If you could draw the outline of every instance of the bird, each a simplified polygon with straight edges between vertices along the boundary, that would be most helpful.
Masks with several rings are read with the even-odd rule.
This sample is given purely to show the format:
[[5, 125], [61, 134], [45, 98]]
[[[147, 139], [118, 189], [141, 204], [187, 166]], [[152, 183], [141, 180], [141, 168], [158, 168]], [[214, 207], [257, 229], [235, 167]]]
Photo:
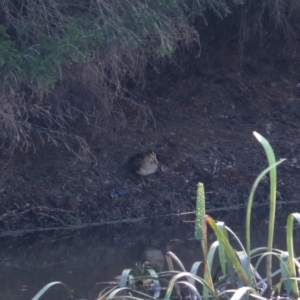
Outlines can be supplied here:
[[132, 172], [136, 173], [141, 176], [142, 176], [142, 180], [144, 184], [143, 176], [147, 176], [153, 174], [157, 171], [160, 166], [158, 161], [157, 156], [153, 151], [147, 151], [149, 152], [137, 154], [130, 158], [128, 162], [130, 168]]

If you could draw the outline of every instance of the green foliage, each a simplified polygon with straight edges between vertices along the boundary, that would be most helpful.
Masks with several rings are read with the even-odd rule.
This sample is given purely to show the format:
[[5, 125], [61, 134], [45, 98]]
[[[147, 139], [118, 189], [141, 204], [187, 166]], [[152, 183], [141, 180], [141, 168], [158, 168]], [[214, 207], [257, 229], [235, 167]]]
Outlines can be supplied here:
[[49, 283], [40, 290], [32, 299], [33, 300], [38, 300], [42, 298], [46, 293], [49, 290], [53, 287], [56, 286], [62, 286], [63, 290], [66, 292], [68, 299], [73, 299], [72, 294], [70, 290], [64, 283], [60, 282], [53, 282]]
[[[201, 239], [204, 261], [198, 261], [193, 264], [189, 273], [175, 254], [169, 251], [166, 255], [168, 271], [158, 273], [149, 266], [143, 274], [139, 274], [130, 268], [123, 271], [119, 281], [114, 286], [104, 289], [99, 295], [98, 300], [122, 298], [141, 299], [163, 299], [168, 300], [175, 297], [180, 298], [184, 295], [191, 299], [247, 299], [252, 298], [265, 300], [274, 298], [274, 294], [281, 295], [281, 285], [283, 284], [287, 293], [294, 299], [299, 299], [298, 280], [296, 270], [296, 265], [299, 269], [299, 262], [294, 256], [293, 235], [294, 219], [300, 224], [300, 213], [294, 213], [289, 216], [287, 222], [287, 252], [270, 247], [274, 232], [274, 224], [269, 227], [268, 246], [246, 251], [238, 237], [222, 222], [216, 222], [209, 216], [203, 216], [205, 212], [203, 184], [199, 183], [197, 194], [196, 229], [196, 238]], [[267, 140], [257, 133], [253, 133], [262, 144], [268, 157], [269, 167], [259, 175], [251, 191], [254, 195], [258, 183], [265, 174], [273, 171], [281, 161], [276, 163], [273, 151]], [[210, 225], [216, 236], [217, 240], [211, 244], [208, 251], [206, 241], [206, 223]], [[258, 272], [261, 262], [267, 257], [266, 278], [262, 278]], [[270, 256], [276, 258], [280, 265], [279, 269], [272, 273], [272, 265], [268, 266]], [[273, 174], [270, 178], [270, 187], [276, 193], [276, 178]], [[266, 281], [269, 285], [272, 278], [280, 274], [279, 282], [273, 286], [267, 286]], [[220, 265], [219, 271], [214, 272], [212, 276], [210, 271], [215, 264]], [[147, 287], [151, 283], [153, 288], [145, 290], [140, 286], [141, 281]], [[277, 199], [270, 199], [270, 210], [275, 210], [276, 206], [271, 203]], [[204, 266], [202, 275], [197, 275], [201, 266]], [[267, 287], [272, 293], [265, 298]], [[238, 250], [233, 247], [232, 243], [239, 245]], [[162, 294], [164, 285], [166, 285], [166, 293]], [[253, 195], [249, 196], [249, 202], [253, 200]], [[251, 245], [247, 237], [247, 248]], [[248, 205], [247, 209], [251, 211], [251, 205]], [[270, 216], [275, 216], [275, 212], [271, 212]], [[47, 289], [52, 284], [47, 284]], [[246, 214], [248, 218], [252, 214]], [[202, 233], [197, 232], [201, 228]], [[257, 264], [251, 264], [255, 260]], [[175, 262], [177, 269], [173, 266]], [[247, 226], [250, 224], [247, 219]]]
[[[14, 6], [10, 6], [8, 1], [4, 3], [3, 8], [6, 19], [6, 25], [15, 28], [17, 45], [11, 41], [2, 24], [0, 31], [1, 37], [0, 54], [0, 65], [6, 64], [10, 72], [18, 71], [19, 79], [23, 84], [36, 82], [39, 88], [43, 87], [46, 90], [53, 88], [55, 83], [63, 76], [62, 67], [69, 67], [76, 63], [92, 59], [93, 52], [101, 50], [108, 51], [115, 45], [122, 48], [123, 54], [151, 45], [154, 56], [171, 56], [178, 46], [176, 42], [187, 38], [189, 24], [188, 20], [191, 15], [203, 15], [204, 10], [211, 9], [221, 17], [226, 16], [230, 11], [230, 5], [223, 1], [217, 0], [210, 1], [198, 0], [183, 1], [180, 5], [174, 0], [159, 0], [147, 2], [134, 0], [126, 1], [99, 1], [97, 5], [93, 5], [87, 2], [77, 1], [66, 1], [62, 4], [57, 5], [56, 0], [44, 2], [42, 7], [34, 1], [23, 3], [16, 2]], [[19, 14], [18, 19], [13, 18], [13, 14]], [[242, 3], [238, 1], [232, 1], [235, 5]]]
[[[276, 166], [285, 160], [281, 160], [277, 165], [274, 153], [272, 148], [266, 139], [258, 133], [254, 132], [254, 134], [257, 139], [262, 145], [266, 153], [269, 165], [269, 168], [259, 176], [259, 180], [256, 181], [253, 187], [250, 197], [254, 195], [255, 190], [259, 182], [265, 174], [266, 172], [270, 172], [270, 209], [269, 224], [268, 247], [268, 252], [271, 253], [273, 245], [274, 227], [275, 223], [276, 201], [277, 177]], [[251, 210], [252, 198], [250, 198], [248, 202], [247, 219], [247, 231], [246, 236], [247, 234], [247, 240], [249, 244], [247, 249], [249, 254], [250, 246], [250, 220]], [[272, 284], [271, 279], [271, 275], [272, 257], [270, 254], [267, 259], [267, 269], [268, 285], [271, 286]]]
[[[126, 99], [137, 108], [146, 114], [148, 110], [138, 102], [127, 96], [131, 92], [126, 89], [125, 81], [130, 77], [142, 86], [143, 72], [149, 61], [153, 63], [172, 56], [179, 47], [199, 43], [199, 37], [191, 22], [196, 19], [208, 24], [208, 17], [213, 13], [221, 19], [234, 12], [240, 20], [241, 48], [256, 35], [263, 36], [263, 29], [275, 28], [297, 43], [297, 37], [300, 30], [298, 19], [300, 8], [299, 1], [291, 0], [263, 0], [156, 0], [150, 1], [142, 0], [101, 0], [97, 1], [67, 0], [35, 1], [7, 0], [1, 4], [0, 49], [1, 82], [0, 99], [6, 99], [10, 107], [10, 115], [0, 111], [5, 117], [0, 117], [0, 128], [4, 128], [0, 133], [0, 144], [14, 143], [19, 140], [18, 146], [25, 145], [26, 149], [31, 142], [31, 135], [37, 132], [41, 137], [41, 131], [28, 121], [30, 116], [51, 123], [53, 118], [62, 120], [65, 125], [78, 114], [78, 109], [72, 101], [63, 101], [61, 95], [72, 90], [71, 86], [80, 87], [83, 92], [85, 101], [80, 102], [80, 110], [85, 116], [90, 114], [91, 107], [95, 110], [92, 114], [110, 116], [115, 99]], [[47, 139], [57, 142], [55, 135], [58, 131], [65, 136], [66, 130], [60, 125], [57, 131], [50, 127], [48, 131], [43, 127], [43, 134], [47, 133]], [[38, 115], [33, 108], [32, 103], [38, 103]], [[16, 139], [16, 132], [21, 133], [20, 138]], [[71, 99], [73, 95], [69, 95], [63, 99]], [[23, 112], [20, 117], [20, 106]], [[51, 113], [47, 110], [51, 106]]]
[[[95, 110], [92, 114], [109, 116], [115, 99], [126, 99], [125, 94], [129, 92], [124, 84], [126, 78], [131, 77], [135, 80], [142, 80], [143, 69], [150, 60], [154, 61], [172, 55], [178, 46], [178, 42], [185, 46], [197, 40], [197, 34], [189, 24], [188, 17], [177, 2], [172, 0], [164, 1], [117, 0], [107, 1], [102, 0], [95, 2], [76, 0], [59, 1], [55, 0], [39, 2], [29, 0], [24, 2], [16, 0], [13, 4], [9, 0], [1, 4], [3, 24], [0, 28], [0, 81], [1, 85], [0, 98], [7, 102], [10, 108], [7, 112], [0, 112], [0, 143], [11, 141], [9, 146], [27, 148], [32, 142], [31, 135], [36, 132], [41, 137], [46, 134], [46, 139], [58, 144], [58, 140], [62, 140], [69, 149], [64, 125], [78, 115], [77, 102], [65, 101], [73, 96], [61, 97], [61, 93], [67, 93], [72, 85], [80, 87], [85, 100], [80, 103], [80, 111], [84, 114], [91, 114], [89, 108]], [[59, 125], [55, 127], [42, 128], [29, 122], [29, 116], [47, 123]], [[131, 101], [131, 105], [135, 104], [138, 108], [147, 111], [137, 102]], [[86, 152], [80, 144], [81, 152]], [[63, 90], [64, 82], [68, 83]]]
[[294, 299], [299, 298], [298, 280], [296, 278], [296, 271], [295, 264], [294, 251], [293, 236], [294, 224], [294, 220], [297, 220], [299, 225], [300, 223], [300, 214], [298, 213], [294, 213], [289, 215], [287, 222], [287, 251], [288, 261], [286, 265], [287, 272], [287, 276], [283, 276], [284, 280], [285, 279], [284, 283], [288, 292], [289, 290], [287, 286], [291, 287], [290, 291], [292, 292], [293, 296]]
[[[300, 279], [296, 277], [295, 265], [300, 266], [294, 256], [292, 232], [293, 232], [293, 221], [296, 220], [300, 223], [300, 214], [296, 213], [289, 215], [287, 223], [287, 252], [272, 248], [274, 229], [274, 224], [269, 225], [269, 231], [268, 246], [246, 251], [238, 237], [222, 222], [215, 222], [210, 216], [206, 216], [202, 219], [204, 194], [203, 185], [199, 183], [198, 187], [196, 215], [196, 238], [205, 241], [206, 233], [206, 225], [204, 229], [203, 224], [209, 224], [217, 236], [217, 241], [213, 242], [209, 248], [207, 255], [206, 252], [206, 247], [202, 247], [203, 251], [204, 261], [194, 263], [191, 272], [187, 272], [184, 266], [173, 253], [168, 252], [166, 256], [168, 262], [169, 270], [172, 274], [164, 299], [170, 299], [174, 290], [179, 297], [187, 288], [191, 298], [216, 299], [244, 299], [249, 298], [268, 299], [273, 297], [273, 295], [267, 295], [268, 298], [263, 297], [268, 287], [266, 283], [270, 284], [272, 278], [278, 274], [282, 275], [279, 281], [275, 286], [269, 286], [270, 291], [277, 292], [280, 296], [280, 288], [283, 283], [285, 290], [295, 299], [299, 297], [297, 281]], [[266, 152], [270, 166], [260, 174], [255, 182], [250, 194], [247, 216], [247, 233], [249, 229], [252, 203], [255, 190], [262, 177], [268, 173], [274, 172], [270, 177], [270, 189], [273, 190], [270, 200], [270, 218], [275, 217], [276, 201], [276, 166], [284, 160], [282, 160], [276, 163], [274, 154], [272, 149], [268, 142], [259, 133], [254, 133], [256, 137], [262, 144]], [[266, 257], [267, 261], [267, 267], [265, 273], [267, 278], [263, 279], [258, 272], [259, 267], [261, 263]], [[269, 264], [271, 260], [269, 259], [270, 255], [276, 258], [280, 264], [280, 268], [274, 272]], [[213, 274], [214, 282], [211, 281], [210, 271], [214, 264], [221, 264], [220, 272]], [[204, 265], [204, 269], [202, 277], [197, 275], [198, 269], [200, 265]], [[176, 271], [170, 259], [174, 260], [179, 267], [180, 271]], [[202, 284], [202, 291], [196, 288], [195, 282]], [[232, 245], [233, 241], [238, 244], [240, 249], [236, 250]], [[250, 246], [250, 236], [247, 240], [247, 250]], [[161, 281], [160, 275], [164, 275], [164, 272], [155, 277]], [[253, 259], [257, 260], [256, 265], [251, 264]], [[204, 231], [200, 237], [199, 231], [200, 228]], [[219, 259], [215, 253], [219, 252]]]
[[13, 73], [17, 72], [15, 71], [21, 72], [20, 68], [18, 64], [21, 58], [21, 56], [17, 49], [16, 50], [15, 43], [11, 41], [9, 36], [6, 32], [5, 26], [1, 25], [0, 26], [0, 63], [1, 71], [0, 75], [3, 79], [2, 84], [6, 82], [6, 81], [9, 77], [13, 77]]
[[86, 20], [77, 19], [72, 23], [67, 26], [65, 35], [61, 38], [57, 36], [50, 36], [40, 37], [37, 41], [37, 46], [33, 48], [26, 48], [23, 45], [23, 56], [24, 58], [20, 66], [24, 75], [22, 83], [35, 82], [45, 91], [49, 91], [49, 88], [53, 88], [58, 79], [62, 79], [62, 67], [69, 67], [76, 62], [81, 62], [90, 58], [93, 49], [104, 41], [104, 37], [102, 29], [95, 26]]
[[6, 66], [10, 66], [14, 64], [14, 62], [20, 59], [20, 57], [17, 52], [14, 44], [15, 43], [10, 40], [9, 36], [6, 32], [6, 30], [4, 26], [0, 24], [0, 67], [2, 68]]

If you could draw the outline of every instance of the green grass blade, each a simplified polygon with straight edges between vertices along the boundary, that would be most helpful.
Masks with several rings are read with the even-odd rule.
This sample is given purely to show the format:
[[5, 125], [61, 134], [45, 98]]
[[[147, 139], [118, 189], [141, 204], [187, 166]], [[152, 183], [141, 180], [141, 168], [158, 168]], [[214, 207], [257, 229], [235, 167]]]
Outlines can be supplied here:
[[267, 168], [262, 172], [260, 174], [256, 179], [252, 187], [249, 197], [247, 206], [246, 221], [246, 248], [248, 256], [248, 264], [250, 267], [250, 248], [251, 250], [250, 236], [251, 214], [253, 201], [254, 195], [259, 183], [262, 179], [270, 170], [274, 168], [278, 165], [282, 163], [285, 159], [281, 159], [280, 161], [272, 165]]
[[[241, 249], [241, 251], [237, 252], [238, 256], [239, 256], [239, 260], [242, 266], [244, 271], [248, 276], [249, 281], [248, 284], [250, 286], [254, 286], [253, 284], [254, 280], [254, 276], [253, 271], [250, 264], [248, 266], [248, 262], [250, 262], [249, 256], [246, 251], [242, 243], [238, 237], [229, 227], [225, 226], [226, 230], [222, 230], [228, 241], [228, 233], [230, 233], [234, 238], [236, 242], [237, 242]], [[234, 272], [232, 270], [233, 268], [232, 263], [229, 258], [228, 260], [227, 258], [227, 264], [228, 274], [230, 275], [231, 281], [232, 283], [236, 282], [234, 280], [235, 276]], [[241, 282], [237, 282], [240, 284], [237, 286], [241, 286]], [[219, 221], [217, 224], [220, 223]], [[234, 284], [233, 287], [235, 287]]]
[[168, 264], [169, 270], [173, 271], [174, 269], [173, 262], [172, 264], [172, 259], [176, 262], [180, 269], [184, 272], [186, 272], [185, 268], [181, 261], [180, 260], [173, 252], [169, 251], [168, 251], [165, 256]]
[[253, 294], [257, 294], [256, 290], [250, 287], [242, 287], [240, 288], [235, 292], [231, 298], [231, 300], [239, 300], [243, 298], [243, 296], [248, 295], [249, 293]]
[[[286, 256], [286, 252], [274, 249], [272, 252], [265, 252], [261, 254], [256, 264], [254, 269], [259, 269], [259, 266], [262, 260], [270, 255], [274, 256], [278, 260], [281, 267], [281, 268], [277, 270], [271, 274], [271, 278], [273, 278], [278, 275], [282, 275], [280, 276], [286, 278], [285, 274], [283, 273], [287, 273], [289, 272], [288, 268], [288, 264], [286, 263], [285, 262], [283, 258]], [[267, 282], [267, 278], [263, 279], [261, 278], [259, 274], [258, 274], [257, 278], [258, 282], [257, 281], [256, 286], [261, 286], [261, 285], [263, 282]], [[282, 271], [284, 267], [286, 271], [282, 272]], [[271, 287], [274, 288], [274, 287], [275, 286]]]
[[[298, 213], [293, 213], [288, 216], [287, 223], [287, 245], [288, 259], [289, 271], [290, 277], [296, 277], [296, 273], [294, 260], [294, 256], [293, 235], [293, 229], [294, 219], [296, 219], [300, 225], [300, 214]], [[297, 283], [297, 281], [292, 279], [291, 284], [293, 296], [294, 298], [298, 298], [299, 296], [299, 291]]]
[[[219, 251], [221, 249], [220, 260], [223, 259], [223, 253], [221, 252], [224, 252], [225, 256], [225, 260], [226, 264], [225, 271], [224, 275], [228, 273], [229, 279], [233, 288], [237, 288], [235, 272], [234, 267], [226, 252], [222, 243], [220, 243]], [[239, 244], [240, 242], [236, 237], [229, 227], [225, 226], [226, 225], [222, 222], [217, 222], [218, 227], [221, 229], [225, 236], [227, 240], [229, 240], [228, 233], [228, 232], [232, 234], [238, 240]], [[227, 273], [226, 271], [227, 268]]]
[[[205, 216], [203, 216], [203, 218], [201, 214], [201, 240], [201, 245], [203, 254], [204, 268], [204, 280], [210, 285], [210, 289], [214, 290], [214, 286], [212, 278], [211, 273], [210, 265], [209, 265], [207, 257], [208, 253], [208, 248], [207, 229], [207, 224]], [[204, 284], [203, 291], [203, 298], [204, 300], [208, 299], [209, 295], [209, 291]], [[200, 184], [197, 186], [200, 187], [200, 193], [198, 193], [198, 195], [205, 192], [204, 191], [203, 186]]]
[[288, 271], [288, 253], [286, 252], [281, 254], [281, 260], [280, 265], [281, 275], [283, 282], [285, 288], [288, 294], [291, 294], [292, 290], [292, 286], [290, 278], [290, 275]]
[[198, 262], [194, 262], [191, 268], [191, 274], [192, 274], [196, 275], [200, 266], [202, 266], [200, 265], [204, 263], [201, 261], [196, 261]]
[[227, 226], [225, 226], [226, 230], [225, 232], [224, 230], [225, 237], [226, 235], [228, 240], [227, 232], [228, 233], [229, 233], [233, 236], [235, 240], [239, 245], [242, 251], [244, 251], [246, 254], [246, 251], [242, 243], [236, 234]]
[[267, 247], [259, 247], [252, 249], [250, 252], [250, 257], [253, 258], [251, 257], [256, 256], [260, 254], [261, 253], [265, 253], [263, 252], [267, 251]]
[[[243, 269], [246, 275], [247, 273], [248, 275], [248, 281], [249, 279], [248, 285], [253, 287], [254, 280], [253, 276], [254, 276], [251, 269], [249, 271], [248, 267], [248, 256], [246, 252], [244, 251], [238, 251], [237, 254], [239, 258], [239, 260]], [[252, 267], [250, 266], [249, 266], [250, 269]]]
[[245, 286], [248, 285], [248, 280], [247, 276], [242, 267], [240, 263], [234, 250], [230, 244], [228, 240], [222, 231], [220, 230], [215, 222], [210, 216], [206, 216], [207, 221], [217, 236], [219, 241], [222, 243], [229, 258], [234, 266], [239, 277], [242, 281]]
[[[146, 294], [139, 291], [133, 290], [129, 288], [125, 287], [121, 288], [118, 288], [114, 290], [107, 296], [106, 300], [121, 299], [125, 298], [128, 299], [137, 299], [135, 300], [142, 299], [155, 299], [147, 294]], [[129, 295], [133, 293], [139, 296], [137, 296], [137, 297]], [[120, 295], [117, 294], [120, 293]], [[126, 296], [123, 295], [125, 294]]]
[[217, 294], [215, 292], [205, 280], [199, 277], [187, 272], [183, 272], [176, 275], [170, 280], [166, 293], [164, 300], [169, 300], [171, 297], [171, 295], [175, 285], [177, 284], [177, 280], [181, 278], [182, 277], [188, 277], [193, 278], [202, 285], [207, 287], [212, 296], [212, 298], [217, 300], [218, 298]]
[[191, 282], [183, 281], [178, 281], [177, 284], [180, 284], [186, 286], [189, 290], [192, 295], [190, 298], [193, 299], [197, 300], [201, 300], [202, 298], [199, 293], [195, 286], [190, 283]]
[[[223, 274], [224, 276], [226, 273], [226, 262], [229, 260], [227, 260], [225, 251], [224, 247], [222, 243], [219, 243], [218, 251], [219, 255], [220, 263]], [[228, 238], [227, 233], [226, 227], [224, 222], [217, 222], [217, 226], [220, 228], [227, 238]]]
[[120, 279], [119, 286], [121, 287], [125, 287], [127, 286], [132, 287], [134, 284], [134, 276], [133, 276], [129, 274], [133, 272], [133, 270], [131, 269], [124, 269], [122, 273]]
[[70, 290], [64, 283], [60, 282], [56, 281], [58, 282], [53, 282], [49, 283], [40, 290], [32, 299], [33, 300], [38, 300], [51, 288], [56, 285], [62, 285], [65, 289], [68, 295], [68, 299], [72, 299], [73, 298]]
[[208, 255], [207, 259], [210, 269], [212, 269], [214, 257], [217, 249], [218, 249], [219, 245], [219, 243], [220, 242], [216, 241], [210, 246], [208, 253]]
[[[183, 272], [186, 272], [185, 268], [181, 261], [179, 259], [173, 252], [169, 251], [168, 251], [165, 256], [166, 258], [169, 269], [169, 270], [173, 271], [174, 270], [173, 261], [171, 260], [174, 260]], [[176, 292], [178, 297], [180, 298], [181, 297], [181, 293], [179, 285], [175, 285]]]
[[[276, 198], [277, 176], [277, 171], [275, 167], [270, 170], [270, 206], [269, 221], [268, 244], [268, 251], [270, 252], [272, 251], [274, 235], [275, 214], [276, 210]], [[267, 140], [262, 136], [256, 132], [252, 132], [256, 138], [262, 145], [264, 149], [267, 156], [269, 166], [275, 165], [276, 161], [275, 156], [272, 148]], [[270, 289], [272, 286], [272, 281], [271, 277], [272, 269], [272, 257], [270, 254], [267, 258], [266, 275], [267, 273], [267, 283]]]
[[[192, 265], [190, 273], [196, 276], [199, 268], [203, 263], [204, 262], [199, 261], [197, 262], [196, 262]], [[194, 287], [195, 285], [195, 277], [189, 277], [189, 281], [191, 285], [192, 284]]]
[[150, 290], [153, 290], [154, 292], [153, 298], [156, 299], [158, 299], [160, 297], [161, 287], [159, 280], [155, 279], [152, 278], [158, 278], [158, 275], [155, 270], [151, 269], [147, 269], [146, 271], [151, 277], [151, 279], [154, 285], [154, 288]]
[[[218, 249], [219, 243], [220, 242], [216, 241], [210, 246], [208, 253], [206, 261], [207, 267], [208, 272], [205, 272], [205, 276], [204, 279], [211, 284], [211, 288], [214, 289], [214, 285], [213, 280], [211, 274], [211, 272], [216, 251]], [[209, 291], [204, 285], [203, 290], [203, 299], [208, 299], [209, 297]]]
[[107, 287], [102, 290], [99, 294], [97, 300], [106, 300], [107, 296], [116, 289], [120, 287], [117, 286], [113, 286], [115, 287]]
[[263, 259], [266, 258], [267, 258], [268, 255], [271, 255], [279, 258], [283, 251], [278, 251], [280, 250], [276, 251], [276, 249], [274, 252], [274, 250], [270, 252], [266, 252], [268, 251], [261, 253], [263, 254], [258, 255], [259, 259], [257, 261], [255, 265], [255, 269], [259, 269]]

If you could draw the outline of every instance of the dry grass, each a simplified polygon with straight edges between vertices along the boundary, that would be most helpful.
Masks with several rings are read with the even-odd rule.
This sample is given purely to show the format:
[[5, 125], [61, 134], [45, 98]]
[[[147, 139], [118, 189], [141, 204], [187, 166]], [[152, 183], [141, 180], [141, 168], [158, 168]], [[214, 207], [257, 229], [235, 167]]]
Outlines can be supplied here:
[[[280, 0], [247, 1], [242, 5], [243, 1], [197, 0], [168, 1], [164, 2], [140, 0], [69, 0], [65, 1], [53, 0], [3, 0], [2, 6], [3, 23], [7, 29], [9, 39], [14, 41], [16, 51], [10, 58], [8, 50], [3, 57], [10, 63], [4, 62], [4, 70], [0, 76], [3, 87], [0, 92], [0, 100], [3, 108], [0, 112], [0, 141], [3, 148], [12, 149], [16, 147], [26, 150], [34, 145], [36, 135], [44, 142], [51, 142], [58, 146], [62, 144], [81, 158], [91, 155], [83, 138], [70, 133], [70, 125], [79, 116], [83, 117], [89, 125], [92, 118], [96, 124], [113, 119], [121, 126], [126, 126], [126, 114], [124, 107], [130, 107], [145, 120], [152, 114], [150, 108], [145, 106], [140, 96], [145, 83], [144, 76], [145, 68], [149, 65], [155, 66], [171, 58], [176, 49], [193, 45], [200, 45], [198, 34], [190, 23], [195, 15], [203, 17], [207, 10], [212, 11], [222, 18], [233, 11], [240, 16], [240, 42], [242, 50], [257, 37], [264, 41], [267, 34], [282, 35], [296, 50], [299, 27], [297, 19], [300, 9], [300, 2]], [[79, 145], [78, 150], [72, 151], [70, 140]], [[11, 49], [12, 44], [1, 44], [3, 50]]]
[[[35, 133], [44, 142], [49, 141], [57, 145], [63, 144], [74, 153], [69, 143], [70, 139], [77, 142], [80, 150], [75, 151], [80, 159], [89, 154], [88, 147], [84, 139], [68, 133], [68, 126], [82, 114], [88, 123], [91, 117], [97, 122], [114, 119], [122, 126], [126, 126], [126, 115], [123, 109], [124, 103], [132, 107], [145, 121], [152, 111], [138, 97], [144, 85], [144, 70], [149, 63], [154, 64], [170, 56], [180, 46], [190, 45], [194, 42], [199, 43], [197, 32], [189, 25], [186, 17], [177, 4], [160, 6], [154, 1], [152, 5], [146, 1], [133, 0], [127, 1], [113, 0], [108, 3], [104, 0], [96, 1], [60, 1], [56, 0], [44, 1], [23, 0], [21, 1], [3, 1], [3, 8], [7, 27], [11, 28], [17, 42], [27, 47], [22, 56], [23, 77], [18, 71], [11, 71], [6, 82], [10, 89], [0, 91], [4, 109], [0, 114], [2, 115], [0, 122], [4, 133], [0, 138], [4, 141], [2, 146], [17, 147], [25, 150], [34, 145], [32, 137]], [[136, 89], [129, 89], [127, 84], [129, 80], [134, 83]]]
[[237, 7], [236, 13], [241, 16], [240, 24], [239, 37], [241, 49], [243, 51], [247, 50], [247, 47], [252, 47], [257, 41], [260, 47], [270, 47], [270, 51], [272, 51], [272, 46], [279, 44], [287, 53], [292, 53], [292, 55], [299, 49], [299, 43], [298, 39], [300, 31], [299, 21], [300, 3], [296, 0], [278, 0], [280, 1], [267, 0], [261, 1], [259, 0], [253, 1], [245, 1], [244, 5]]

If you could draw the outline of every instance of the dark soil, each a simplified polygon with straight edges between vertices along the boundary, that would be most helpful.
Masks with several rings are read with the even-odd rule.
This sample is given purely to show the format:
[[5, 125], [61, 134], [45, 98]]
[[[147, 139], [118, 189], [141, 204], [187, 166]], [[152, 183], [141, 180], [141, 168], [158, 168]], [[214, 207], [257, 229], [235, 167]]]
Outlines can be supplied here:
[[[299, 138], [300, 128], [300, 56], [291, 58], [280, 54], [271, 54], [264, 52], [239, 54], [237, 43], [225, 44], [203, 39], [201, 53], [198, 58], [199, 49], [194, 48], [176, 55], [176, 62], [168, 62], [159, 73], [150, 68], [146, 74], [146, 85], [139, 101], [151, 109], [152, 115], [146, 120], [137, 116], [130, 107], [123, 107], [128, 123], [124, 128], [115, 119], [107, 126], [94, 126], [91, 119], [88, 125], [85, 118], [79, 119], [72, 126], [72, 132], [86, 138], [97, 161], [89, 162], [80, 161], [70, 152], [47, 142], [43, 145], [38, 145], [35, 152], [30, 150], [25, 154], [15, 153], [12, 158], [1, 156], [2, 169], [0, 183], [0, 227], [3, 235], [18, 230], [32, 230], [59, 227], [79, 227], [94, 223], [127, 219], [134, 220], [141, 217], [152, 218], [158, 216], [195, 211], [196, 184], [202, 181], [205, 185], [208, 212], [214, 217], [233, 223], [244, 221], [244, 206], [255, 178], [267, 165], [267, 159], [261, 146], [252, 135], [252, 131], [257, 131], [268, 139], [274, 149], [277, 158], [288, 158], [278, 169], [278, 198], [279, 218], [285, 218], [288, 213], [296, 211], [299, 204], [300, 184]], [[165, 171], [146, 177], [144, 186], [140, 177], [130, 173], [126, 167], [127, 159], [133, 155], [152, 149], [159, 155]], [[256, 194], [254, 203], [262, 205], [253, 214], [256, 223], [264, 222], [268, 216], [268, 205], [269, 183], [265, 177]]]

